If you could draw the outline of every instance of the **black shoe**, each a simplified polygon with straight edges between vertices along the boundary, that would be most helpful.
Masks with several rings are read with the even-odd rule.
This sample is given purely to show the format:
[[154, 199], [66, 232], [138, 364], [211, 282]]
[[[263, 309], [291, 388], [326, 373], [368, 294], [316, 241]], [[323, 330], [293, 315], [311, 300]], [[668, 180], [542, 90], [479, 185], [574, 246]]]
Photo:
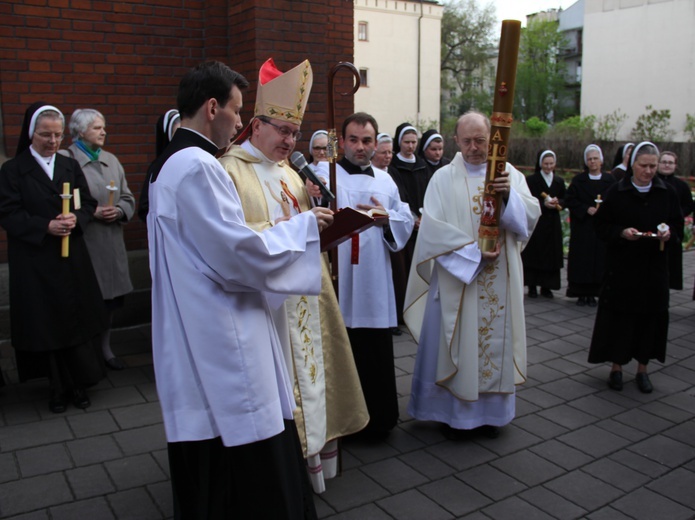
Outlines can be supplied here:
[[73, 396], [72, 401], [75, 407], [82, 409], [88, 408], [92, 404], [85, 390], [80, 388], [78, 388], [73, 390]]
[[397, 327], [394, 327], [390, 329], [392, 335], [395, 336], [400, 336], [403, 334], [401, 330]]
[[495, 439], [499, 437], [500, 433], [500, 428], [495, 426], [489, 425], [484, 425], [475, 429], [475, 432], [489, 439]]
[[623, 388], [623, 376], [622, 371], [612, 371], [609, 376], [608, 384], [610, 388], [617, 391], [621, 391]]
[[549, 289], [545, 288], [541, 288], [541, 296], [551, 299], [554, 297], [552, 291]]
[[582, 307], [587, 305], [587, 299], [584, 297], [579, 297], [576, 303], [576, 305]]
[[592, 296], [588, 296], [586, 300], [588, 306], [591, 307], [596, 307], [597, 305], [597, 300]]
[[119, 371], [124, 369], [128, 367], [127, 366], [120, 358], [116, 357], [112, 357], [112, 358], [105, 360], [105, 363], [108, 368], [112, 370]]
[[451, 441], [458, 442], [470, 439], [472, 435], [471, 430], [459, 429], [453, 428], [446, 424], [442, 424], [442, 433], [446, 439]]
[[54, 413], [62, 413], [66, 411], [67, 405], [65, 397], [62, 393], [52, 393], [49, 402], [49, 410]]
[[529, 298], [537, 298], [538, 296], [538, 294], [535, 286], [529, 286], [528, 293]]
[[645, 371], [644, 373], [637, 373], [635, 378], [639, 391], [643, 393], [651, 393], [653, 390], [653, 386], [648, 375]]

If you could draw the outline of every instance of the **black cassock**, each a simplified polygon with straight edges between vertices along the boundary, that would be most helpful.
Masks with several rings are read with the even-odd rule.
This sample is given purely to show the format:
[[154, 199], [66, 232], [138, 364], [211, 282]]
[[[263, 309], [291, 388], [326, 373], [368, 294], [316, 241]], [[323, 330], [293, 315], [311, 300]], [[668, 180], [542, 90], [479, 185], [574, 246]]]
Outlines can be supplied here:
[[629, 241], [621, 237], [621, 232], [629, 226], [640, 231], [656, 233], [658, 224], [665, 223], [673, 230], [683, 220], [675, 191], [656, 176], [648, 193], [639, 193], [628, 178], [624, 178], [606, 192], [603, 203], [595, 217], [596, 233], [607, 245], [605, 281], [602, 285], [589, 356], [590, 363], [611, 362], [626, 365], [632, 358], [645, 365], [651, 358], [664, 362], [667, 342], [669, 295], [668, 249], [660, 250], [660, 241], [654, 238], [641, 238], [635, 241]]
[[[78, 365], [78, 373], [86, 377], [81, 383], [86, 385], [95, 383], [102, 375], [95, 373], [90, 353], [95, 354], [90, 344], [90, 340], [106, 328], [102, 297], [83, 237], [83, 232], [98, 204], [90, 194], [86, 178], [75, 160], [59, 154], [55, 156], [54, 179], [50, 179], [28, 149], [6, 162], [0, 171], [0, 225], [7, 231], [9, 269], [11, 329], [12, 343], [17, 352], [18, 371], [21, 380], [48, 375], [48, 353], [69, 351], [69, 359]], [[48, 223], [62, 212], [62, 183], [69, 183], [71, 194], [76, 187], [80, 191], [81, 209], [74, 209], [74, 197], [70, 202], [70, 208], [77, 218], [77, 224], [69, 238], [69, 257], [61, 258], [61, 238], [48, 233]]]
[[[671, 229], [672, 237], [667, 244], [669, 248], [669, 274], [670, 276], [669, 285], [670, 289], [683, 290], [683, 249], [682, 242], [684, 234], [684, 222], [676, 229]], [[690, 188], [687, 182], [673, 175], [664, 176], [660, 174], [658, 176], [667, 184], [674, 188], [677, 195], [683, 218], [692, 213], [695, 208]]]
[[544, 288], [556, 290], [560, 289], [561, 283], [560, 274], [563, 264], [562, 229], [560, 213], [557, 209], [545, 207], [543, 193], [558, 198], [560, 205], [564, 207], [564, 200], [566, 192], [564, 181], [555, 174], [549, 188], [541, 173], [534, 173], [526, 178], [527, 184], [532, 195], [538, 199], [541, 207], [541, 215], [529, 241], [521, 255], [523, 263], [524, 275], [524, 284], [528, 286], [540, 286]]
[[589, 206], [596, 206], [596, 199], [599, 194], [603, 195], [610, 186], [616, 182], [615, 178], [610, 174], [602, 173], [600, 179], [591, 180], [588, 173], [580, 173], [573, 178], [567, 190], [565, 201], [565, 206], [570, 210], [570, 236], [567, 273], [568, 285], [566, 294], [570, 297], [598, 296], [603, 276], [605, 264], [605, 244], [597, 238], [594, 226], [594, 218], [587, 213]]

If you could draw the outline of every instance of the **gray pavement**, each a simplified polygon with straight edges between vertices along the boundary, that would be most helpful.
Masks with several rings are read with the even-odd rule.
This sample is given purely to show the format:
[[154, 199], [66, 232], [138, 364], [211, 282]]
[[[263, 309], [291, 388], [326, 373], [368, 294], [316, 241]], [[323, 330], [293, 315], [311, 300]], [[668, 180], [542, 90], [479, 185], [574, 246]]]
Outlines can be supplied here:
[[[315, 500], [321, 518], [334, 520], [437, 519], [669, 519], [695, 519], [695, 302], [691, 300], [695, 253], [685, 252], [685, 291], [672, 292], [670, 338], [666, 363], [650, 365], [655, 392], [641, 395], [633, 382], [635, 364], [627, 366], [625, 390], [618, 393], [607, 388], [608, 366], [594, 366], [585, 362], [596, 309], [579, 307], [559, 290], [554, 299], [526, 300], [529, 379], [517, 392], [517, 418], [494, 440], [478, 437], [452, 443], [443, 436], [438, 425], [411, 420], [406, 411], [416, 347], [409, 335], [396, 338], [396, 364], [402, 422], [385, 442], [369, 444], [352, 441], [343, 442], [343, 475], [327, 483], [327, 491]], [[69, 408], [66, 414], [54, 415], [47, 410], [47, 385], [44, 380], [0, 389], [0, 517], [18, 520], [165, 519], [173, 516], [164, 435], [154, 382], [148, 327], [120, 330], [114, 336], [114, 350], [128, 362], [130, 369], [112, 373], [90, 393], [93, 405], [86, 411]]]

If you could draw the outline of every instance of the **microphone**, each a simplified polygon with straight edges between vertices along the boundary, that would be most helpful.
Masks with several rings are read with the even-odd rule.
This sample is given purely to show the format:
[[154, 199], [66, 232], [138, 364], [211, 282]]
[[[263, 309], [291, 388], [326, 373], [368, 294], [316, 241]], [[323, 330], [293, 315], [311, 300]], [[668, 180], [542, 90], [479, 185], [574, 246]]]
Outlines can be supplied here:
[[291, 156], [291, 163], [305, 176], [313, 183], [317, 185], [319, 188], [323, 197], [327, 199], [329, 202], [334, 200], [335, 196], [316, 175], [307, 162], [303, 154], [296, 150]]

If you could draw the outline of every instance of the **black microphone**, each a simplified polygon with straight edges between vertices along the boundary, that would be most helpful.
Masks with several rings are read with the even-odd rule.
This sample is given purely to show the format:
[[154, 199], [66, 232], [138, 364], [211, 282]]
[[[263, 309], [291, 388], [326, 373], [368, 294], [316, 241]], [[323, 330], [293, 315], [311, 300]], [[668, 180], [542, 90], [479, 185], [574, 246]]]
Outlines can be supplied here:
[[318, 186], [323, 197], [327, 199], [329, 202], [335, 200], [335, 196], [316, 175], [307, 162], [303, 154], [296, 150], [291, 156], [291, 163], [305, 176], [313, 183]]

